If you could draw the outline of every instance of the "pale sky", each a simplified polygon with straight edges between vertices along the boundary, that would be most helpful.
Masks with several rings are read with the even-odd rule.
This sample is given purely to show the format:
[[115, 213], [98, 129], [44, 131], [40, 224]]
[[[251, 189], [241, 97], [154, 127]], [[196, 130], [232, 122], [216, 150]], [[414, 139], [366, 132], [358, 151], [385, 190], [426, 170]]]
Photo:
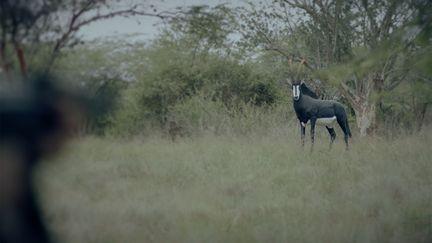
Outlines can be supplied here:
[[[132, 17], [128, 18], [118, 17], [93, 23], [92, 24], [81, 29], [79, 33], [86, 40], [91, 40], [97, 38], [101, 38], [112, 37], [121, 35], [138, 34], [135, 38], [146, 40], [152, 39], [157, 35], [159, 26], [154, 26], [161, 20], [155, 17], [146, 17], [141, 16], [139, 17]], [[245, 1], [239, 0], [180, 0], [148, 0], [144, 3], [150, 4], [154, 4], [158, 10], [162, 11], [167, 10], [173, 10], [177, 7], [183, 7], [195, 5], [208, 5], [211, 7], [215, 6], [219, 4], [227, 3], [231, 6], [236, 6], [243, 5]]]

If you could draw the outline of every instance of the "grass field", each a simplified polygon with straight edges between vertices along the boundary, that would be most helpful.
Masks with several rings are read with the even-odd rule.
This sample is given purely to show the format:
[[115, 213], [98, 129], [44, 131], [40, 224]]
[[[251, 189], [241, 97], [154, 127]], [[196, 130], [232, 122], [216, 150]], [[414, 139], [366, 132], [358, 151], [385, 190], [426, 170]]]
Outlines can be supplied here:
[[318, 137], [315, 153], [310, 154], [308, 149], [301, 151], [298, 139], [281, 136], [216, 137], [210, 135], [192, 139], [182, 139], [175, 142], [158, 138], [127, 140], [104, 139], [88, 137], [74, 142], [66, 152], [55, 161], [44, 163], [39, 169], [36, 177], [46, 215], [46, 219], [55, 235], [63, 242], [432, 242], [432, 133], [390, 140], [375, 138], [354, 141], [350, 151], [345, 153], [341, 136], [330, 153], [327, 149], [328, 137]]

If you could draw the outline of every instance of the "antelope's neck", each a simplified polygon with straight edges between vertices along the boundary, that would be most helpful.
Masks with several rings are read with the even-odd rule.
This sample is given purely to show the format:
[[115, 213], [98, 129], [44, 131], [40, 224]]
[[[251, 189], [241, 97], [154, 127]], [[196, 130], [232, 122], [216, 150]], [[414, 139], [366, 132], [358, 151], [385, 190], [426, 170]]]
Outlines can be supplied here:
[[298, 107], [302, 105], [303, 103], [303, 96], [301, 93], [300, 96], [298, 100], [293, 100], [294, 107]]

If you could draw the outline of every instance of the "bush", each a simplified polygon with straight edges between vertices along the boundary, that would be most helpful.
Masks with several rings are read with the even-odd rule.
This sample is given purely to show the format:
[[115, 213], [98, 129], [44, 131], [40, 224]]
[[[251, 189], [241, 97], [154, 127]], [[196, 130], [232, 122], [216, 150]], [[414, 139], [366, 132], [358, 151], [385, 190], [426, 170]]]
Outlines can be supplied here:
[[[243, 64], [239, 61], [212, 55], [192, 58], [177, 49], [168, 54], [166, 49], [155, 49], [149, 57], [147, 66], [137, 73], [138, 81], [130, 86], [127, 91], [123, 93], [122, 99], [110, 121], [113, 126], [110, 130], [116, 135], [129, 135], [157, 130], [166, 132], [184, 130], [183, 134], [198, 134], [207, 130], [216, 134], [226, 132], [225, 126], [232, 128], [233, 124], [227, 125], [226, 121], [235, 117], [245, 116], [245, 112], [256, 106], [262, 106], [263, 111], [275, 104], [279, 97], [274, 83], [255, 71], [252, 64]], [[161, 59], [162, 55], [166, 59]]]

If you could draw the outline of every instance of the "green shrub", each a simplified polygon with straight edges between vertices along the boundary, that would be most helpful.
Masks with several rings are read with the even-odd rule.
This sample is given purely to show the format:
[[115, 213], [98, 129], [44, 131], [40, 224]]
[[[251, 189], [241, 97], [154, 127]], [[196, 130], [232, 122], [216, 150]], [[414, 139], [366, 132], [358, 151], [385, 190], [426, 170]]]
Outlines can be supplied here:
[[[279, 97], [275, 83], [264, 76], [255, 71], [252, 64], [242, 63], [238, 60], [211, 55], [192, 58], [186, 54], [175, 49], [169, 54], [166, 49], [156, 49], [149, 56], [148, 65], [136, 74], [138, 78], [137, 82], [129, 86], [111, 119], [112, 126], [111, 131], [118, 135], [128, 135], [157, 130], [166, 132], [175, 127], [180, 127], [185, 130], [185, 134], [198, 134], [207, 131], [218, 134], [227, 132], [228, 127], [234, 127], [233, 118], [248, 117], [244, 111], [255, 109], [251, 106], [262, 106], [262, 110], [268, 109], [272, 105], [276, 103]], [[248, 129], [238, 125], [241, 130]], [[226, 124], [229, 119], [231, 124]]]

